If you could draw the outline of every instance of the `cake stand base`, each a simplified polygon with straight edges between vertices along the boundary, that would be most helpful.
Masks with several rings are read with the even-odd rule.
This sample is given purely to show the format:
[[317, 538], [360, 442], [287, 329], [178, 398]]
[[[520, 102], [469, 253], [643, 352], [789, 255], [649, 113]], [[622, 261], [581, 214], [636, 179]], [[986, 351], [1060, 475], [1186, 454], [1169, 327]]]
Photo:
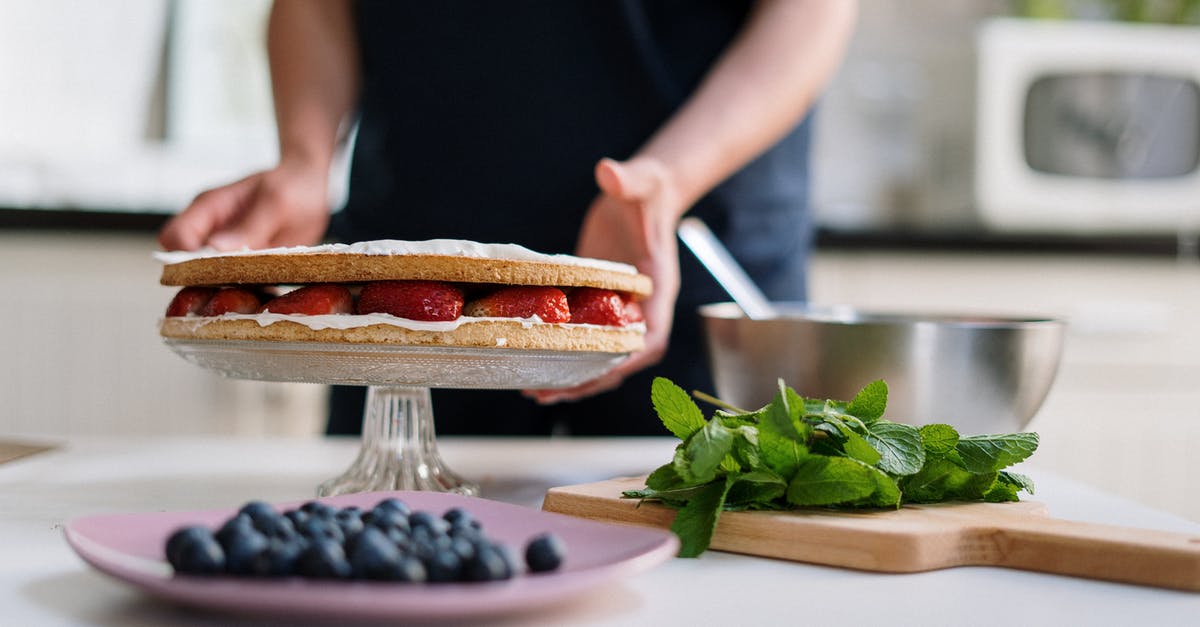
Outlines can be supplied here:
[[362, 445], [357, 458], [343, 474], [320, 485], [317, 490], [318, 497], [370, 491], [415, 490], [449, 492], [472, 496], [479, 495], [479, 486], [461, 478], [445, 466], [437, 449], [430, 392], [428, 387], [402, 386], [369, 386], [367, 394], [362, 433]]

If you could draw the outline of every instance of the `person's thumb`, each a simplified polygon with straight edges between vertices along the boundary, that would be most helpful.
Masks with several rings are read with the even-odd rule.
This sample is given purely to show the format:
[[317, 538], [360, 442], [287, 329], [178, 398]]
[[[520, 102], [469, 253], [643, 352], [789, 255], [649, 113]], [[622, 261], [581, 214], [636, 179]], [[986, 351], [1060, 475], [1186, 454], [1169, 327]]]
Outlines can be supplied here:
[[241, 213], [238, 220], [232, 224], [212, 234], [207, 243], [218, 250], [235, 250], [245, 248], [255, 249], [269, 247], [272, 243], [274, 236], [280, 227], [277, 215], [268, 208], [253, 206]]
[[635, 161], [620, 162], [605, 157], [597, 163], [595, 170], [596, 181], [602, 193], [623, 201], [634, 201], [646, 199], [655, 192], [660, 182], [657, 172], [652, 168], [641, 165]]

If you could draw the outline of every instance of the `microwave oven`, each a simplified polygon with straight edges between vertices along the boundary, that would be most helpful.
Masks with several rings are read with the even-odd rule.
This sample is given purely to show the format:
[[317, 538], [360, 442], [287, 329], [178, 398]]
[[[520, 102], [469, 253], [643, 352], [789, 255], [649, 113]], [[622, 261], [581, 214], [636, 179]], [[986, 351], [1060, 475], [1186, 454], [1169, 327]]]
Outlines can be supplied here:
[[983, 225], [999, 231], [1058, 232], [1072, 234], [1135, 234], [1194, 232], [1200, 228], [1200, 27], [999, 18], [985, 21], [979, 29], [974, 194]]

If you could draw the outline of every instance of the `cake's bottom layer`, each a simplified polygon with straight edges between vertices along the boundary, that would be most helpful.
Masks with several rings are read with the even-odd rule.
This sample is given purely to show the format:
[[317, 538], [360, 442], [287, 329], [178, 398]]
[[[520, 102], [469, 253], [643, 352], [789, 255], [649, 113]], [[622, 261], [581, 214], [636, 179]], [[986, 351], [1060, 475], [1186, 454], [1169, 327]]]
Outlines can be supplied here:
[[607, 327], [591, 325], [533, 323], [522, 320], [483, 319], [462, 323], [445, 330], [414, 329], [392, 324], [373, 324], [343, 328], [319, 328], [288, 320], [277, 320], [265, 325], [252, 318], [207, 318], [190, 316], [164, 318], [159, 331], [163, 337], [193, 339], [304, 342], [474, 347], [478, 348], [501, 347], [505, 348], [626, 353], [644, 349], [643, 330], [636, 328]]

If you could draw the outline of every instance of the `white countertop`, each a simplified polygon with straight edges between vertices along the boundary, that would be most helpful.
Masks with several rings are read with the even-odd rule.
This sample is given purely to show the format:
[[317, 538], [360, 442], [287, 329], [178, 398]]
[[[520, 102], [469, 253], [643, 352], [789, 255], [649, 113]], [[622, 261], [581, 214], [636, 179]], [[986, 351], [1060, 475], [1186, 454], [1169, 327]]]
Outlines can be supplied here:
[[[7, 625], [195, 625], [262, 624], [227, 615], [203, 614], [157, 601], [86, 566], [63, 541], [62, 524], [90, 514], [235, 507], [250, 499], [289, 500], [310, 498], [317, 483], [341, 472], [353, 457], [359, 443], [351, 439], [91, 438], [72, 440], [56, 450], [0, 465], [0, 607]], [[1200, 594], [993, 568], [973, 567], [906, 575], [867, 573], [710, 551], [698, 559], [678, 559], [544, 613], [506, 619], [504, 624], [607, 625], [797, 624], [956, 625], [1192, 625], [1200, 614]], [[536, 507], [548, 487], [646, 472], [670, 457], [675, 439], [468, 439], [444, 438], [440, 446], [451, 469], [481, 482], [485, 497]], [[1103, 493], [1032, 466], [1023, 468], [1037, 481], [1037, 497], [1059, 518], [1200, 534], [1199, 524]]]

